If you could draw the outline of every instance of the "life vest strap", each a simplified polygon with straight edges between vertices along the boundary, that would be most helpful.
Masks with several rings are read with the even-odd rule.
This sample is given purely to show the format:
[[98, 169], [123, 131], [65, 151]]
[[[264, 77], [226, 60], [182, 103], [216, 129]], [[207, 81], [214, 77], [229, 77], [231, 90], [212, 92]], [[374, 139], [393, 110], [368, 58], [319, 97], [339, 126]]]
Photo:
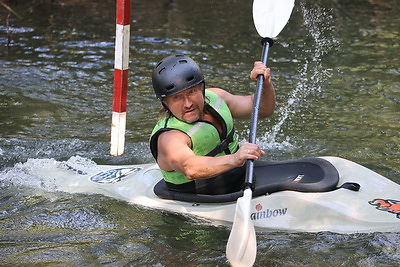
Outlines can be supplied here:
[[229, 154], [233, 153], [229, 150], [229, 144], [234, 141], [233, 140], [234, 135], [235, 131], [233, 127], [231, 131], [224, 140], [211, 151], [207, 154], [204, 156], [214, 156], [222, 152], [226, 152], [224, 153]]

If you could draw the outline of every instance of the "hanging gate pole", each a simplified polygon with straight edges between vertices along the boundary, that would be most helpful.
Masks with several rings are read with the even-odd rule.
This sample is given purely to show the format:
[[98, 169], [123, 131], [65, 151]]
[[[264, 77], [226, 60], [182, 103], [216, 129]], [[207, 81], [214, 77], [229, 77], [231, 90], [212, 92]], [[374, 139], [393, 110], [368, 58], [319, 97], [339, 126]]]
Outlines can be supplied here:
[[114, 81], [114, 92], [112, 108], [111, 145], [110, 153], [114, 156], [121, 156], [124, 152], [126, 121], [126, 114], [128, 82], [129, 49], [130, 29], [130, 0], [116, 0], [116, 29], [115, 52]]

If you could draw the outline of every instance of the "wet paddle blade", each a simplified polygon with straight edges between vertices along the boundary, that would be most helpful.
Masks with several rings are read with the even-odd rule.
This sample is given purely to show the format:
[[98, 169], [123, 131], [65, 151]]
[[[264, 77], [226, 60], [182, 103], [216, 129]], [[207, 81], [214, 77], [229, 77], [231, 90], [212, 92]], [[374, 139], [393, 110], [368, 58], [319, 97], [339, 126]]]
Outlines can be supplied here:
[[258, 33], [262, 37], [268, 37], [273, 38], [277, 36], [288, 22], [294, 6], [294, 0], [254, 0], [253, 5], [253, 19], [255, 27]]
[[235, 267], [239, 267], [252, 266], [255, 262], [257, 251], [257, 245], [255, 231], [253, 224], [250, 219], [250, 208], [252, 196], [252, 189], [246, 189], [243, 196], [237, 200], [235, 216], [231, 232], [227, 243], [226, 252], [227, 258], [230, 264]]

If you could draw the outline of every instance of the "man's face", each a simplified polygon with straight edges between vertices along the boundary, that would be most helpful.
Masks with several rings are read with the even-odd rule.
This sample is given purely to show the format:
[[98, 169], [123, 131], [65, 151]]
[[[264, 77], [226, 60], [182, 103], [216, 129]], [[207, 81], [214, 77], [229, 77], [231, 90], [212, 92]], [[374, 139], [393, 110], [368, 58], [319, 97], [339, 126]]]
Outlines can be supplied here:
[[164, 99], [164, 102], [175, 117], [186, 122], [191, 123], [196, 121], [202, 118], [203, 116], [204, 103], [203, 88], [204, 85], [202, 83], [193, 87], [192, 87], [172, 96], [170, 96]]

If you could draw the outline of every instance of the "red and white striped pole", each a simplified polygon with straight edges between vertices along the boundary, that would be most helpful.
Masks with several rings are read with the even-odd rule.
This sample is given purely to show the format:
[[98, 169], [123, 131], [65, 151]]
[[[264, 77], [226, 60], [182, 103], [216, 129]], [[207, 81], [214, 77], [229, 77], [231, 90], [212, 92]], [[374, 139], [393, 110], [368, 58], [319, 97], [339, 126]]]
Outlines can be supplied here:
[[126, 121], [126, 116], [128, 81], [129, 50], [130, 28], [130, 0], [116, 0], [116, 30], [115, 53], [114, 80], [114, 92], [112, 109], [111, 142], [110, 154], [114, 156], [121, 156], [124, 152]]

